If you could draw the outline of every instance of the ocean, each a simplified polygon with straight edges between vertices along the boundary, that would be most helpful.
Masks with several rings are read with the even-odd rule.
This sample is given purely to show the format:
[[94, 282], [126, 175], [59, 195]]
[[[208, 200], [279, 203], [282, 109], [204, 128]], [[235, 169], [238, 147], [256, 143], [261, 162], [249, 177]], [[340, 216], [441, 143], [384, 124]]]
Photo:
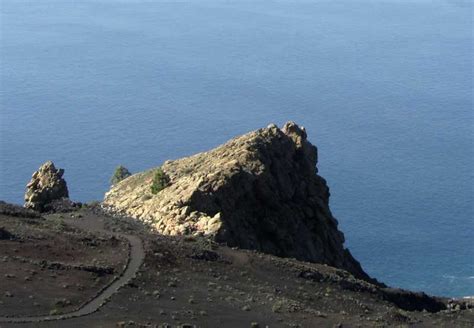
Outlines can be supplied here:
[[331, 189], [331, 208], [346, 236], [346, 244], [368, 273], [392, 286], [424, 291], [430, 294], [458, 297], [474, 294], [474, 207], [473, 4], [463, 0], [308, 1], [295, 0], [263, 1], [185, 0], [181, 1], [99, 0], [91, 1], [1, 0], [0, 199], [21, 204], [26, 183], [40, 164], [50, 159], [64, 169], [72, 199], [83, 202], [102, 199], [109, 186], [109, 179], [115, 167], [121, 163], [134, 172], [157, 166], [167, 159], [175, 159], [212, 148], [233, 137], [273, 122], [281, 126], [285, 121], [292, 120], [307, 127], [309, 139], [319, 147], [319, 173], [326, 178]]

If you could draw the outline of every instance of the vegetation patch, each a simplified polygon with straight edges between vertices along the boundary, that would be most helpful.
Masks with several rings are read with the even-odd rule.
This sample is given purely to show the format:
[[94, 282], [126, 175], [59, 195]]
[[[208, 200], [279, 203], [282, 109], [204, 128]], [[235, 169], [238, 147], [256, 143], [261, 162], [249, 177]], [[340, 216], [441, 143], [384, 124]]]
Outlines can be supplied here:
[[161, 168], [157, 168], [155, 171], [152, 184], [151, 189], [152, 194], [156, 194], [158, 193], [165, 188], [170, 185], [170, 180], [168, 176], [166, 174]]
[[118, 183], [128, 177], [132, 175], [129, 170], [125, 167], [121, 165], [120, 165], [115, 169], [114, 173], [111, 178], [110, 181], [111, 184], [114, 185]]

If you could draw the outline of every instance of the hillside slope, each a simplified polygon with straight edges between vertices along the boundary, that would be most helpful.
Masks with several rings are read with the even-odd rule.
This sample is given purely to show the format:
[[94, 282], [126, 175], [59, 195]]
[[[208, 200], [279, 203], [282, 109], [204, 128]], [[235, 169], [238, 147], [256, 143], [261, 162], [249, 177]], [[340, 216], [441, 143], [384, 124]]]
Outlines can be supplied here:
[[[6, 279], [0, 286], [0, 327], [7, 327], [267, 327], [472, 327], [474, 323], [474, 312], [471, 304], [428, 297], [422, 294], [383, 288], [355, 278], [345, 271], [324, 265], [283, 258], [247, 250], [236, 249], [212, 242], [210, 238], [199, 236], [166, 236], [152, 232], [136, 220], [109, 216], [97, 209], [87, 207], [68, 214], [48, 214], [40, 218], [28, 212], [12, 210], [12, 205], [4, 212], [0, 203], [0, 222], [8, 238], [0, 238], [0, 275]], [[145, 259], [136, 276], [128, 284], [117, 291], [94, 313], [66, 320], [38, 321], [26, 323], [10, 323], [5, 317], [27, 317], [69, 312], [94, 295], [98, 295], [112, 275], [120, 276], [127, 254], [117, 250], [126, 249], [121, 241], [107, 236], [106, 232], [134, 236], [144, 244]], [[89, 229], [99, 224], [105, 232], [98, 234]], [[415, 311], [423, 308], [438, 312]], [[448, 310], [438, 311], [440, 305]]]

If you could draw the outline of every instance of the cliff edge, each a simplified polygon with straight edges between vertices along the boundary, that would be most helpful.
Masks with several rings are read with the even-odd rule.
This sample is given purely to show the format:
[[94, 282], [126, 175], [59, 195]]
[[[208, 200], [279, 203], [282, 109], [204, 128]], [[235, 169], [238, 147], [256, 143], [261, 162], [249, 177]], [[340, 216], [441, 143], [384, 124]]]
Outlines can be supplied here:
[[160, 171], [165, 174], [169, 185], [154, 195], [150, 189], [157, 169], [135, 174], [113, 186], [105, 196], [103, 206], [113, 212], [123, 214], [144, 221], [164, 235], [208, 235], [218, 242], [247, 249], [252, 249], [284, 257], [291, 257], [304, 261], [322, 263], [349, 271], [355, 276], [367, 280], [372, 280], [344, 246], [344, 235], [338, 228], [338, 223], [331, 213], [329, 206], [329, 189], [324, 179], [317, 174], [317, 148], [308, 141], [305, 129], [289, 121], [281, 130], [274, 124], [236, 138], [212, 150], [189, 157], [163, 163]]

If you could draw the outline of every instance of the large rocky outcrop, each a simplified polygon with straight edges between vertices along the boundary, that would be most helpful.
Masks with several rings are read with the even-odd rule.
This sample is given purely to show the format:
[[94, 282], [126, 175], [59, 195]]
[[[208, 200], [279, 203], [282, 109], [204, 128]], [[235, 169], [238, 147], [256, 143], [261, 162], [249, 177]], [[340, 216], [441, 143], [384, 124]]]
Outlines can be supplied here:
[[150, 191], [154, 170], [133, 175], [114, 186], [106, 195], [103, 205], [110, 210], [134, 217], [150, 224], [160, 232], [167, 235], [190, 234], [211, 235], [216, 241], [243, 248], [253, 249], [285, 257], [293, 257], [300, 260], [323, 263], [347, 270], [359, 278], [370, 279], [348, 250], [344, 248], [344, 234], [337, 229], [338, 223], [329, 210], [329, 190], [324, 179], [317, 174], [317, 148], [307, 141], [306, 130], [289, 121], [282, 129], [272, 125], [236, 138], [213, 150], [186, 158], [165, 162], [161, 168], [169, 177], [171, 184], [154, 196]]
[[69, 196], [68, 190], [66, 182], [62, 177], [64, 173], [64, 169], [56, 169], [56, 168], [52, 161], [48, 161], [40, 167], [38, 171], [34, 172], [30, 181], [27, 185], [27, 189], [25, 195], [25, 202], [24, 207], [35, 210], [40, 212], [49, 210], [55, 203], [69, 202], [68, 198]]

